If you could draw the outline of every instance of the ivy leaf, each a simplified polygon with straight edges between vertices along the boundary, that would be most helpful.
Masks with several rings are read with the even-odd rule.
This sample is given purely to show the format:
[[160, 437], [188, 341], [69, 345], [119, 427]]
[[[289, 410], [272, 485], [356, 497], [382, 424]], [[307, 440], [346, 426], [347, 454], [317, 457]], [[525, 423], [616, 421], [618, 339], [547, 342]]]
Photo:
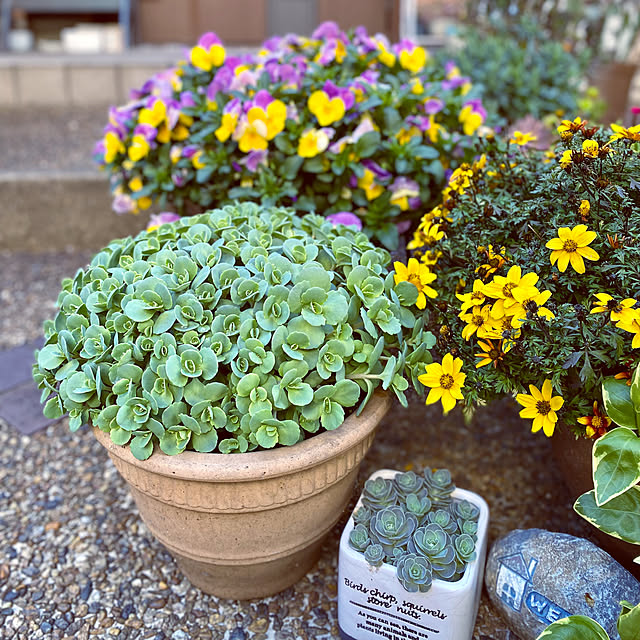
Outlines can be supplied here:
[[640, 480], [640, 439], [633, 430], [625, 427], [619, 427], [607, 433], [596, 441], [593, 448], [594, 480], [596, 502], [600, 506], [626, 491]]
[[607, 632], [595, 621], [589, 617], [578, 615], [574, 615], [557, 621], [548, 626], [535, 640], [610, 640]]
[[603, 381], [602, 390], [604, 406], [607, 414], [616, 424], [633, 429], [636, 429], [636, 417], [632, 401], [630, 395], [630, 388], [624, 380], [620, 380], [613, 378], [608, 378]]

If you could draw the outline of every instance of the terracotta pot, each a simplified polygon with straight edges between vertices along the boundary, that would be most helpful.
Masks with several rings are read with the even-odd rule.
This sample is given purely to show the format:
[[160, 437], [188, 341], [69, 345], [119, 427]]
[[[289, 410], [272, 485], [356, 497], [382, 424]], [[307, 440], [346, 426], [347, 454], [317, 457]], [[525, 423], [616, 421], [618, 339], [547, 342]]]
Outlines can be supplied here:
[[187, 451], [176, 456], [167, 456], [157, 449], [147, 461], [138, 461], [127, 448], [113, 444], [108, 435], [94, 427], [95, 437], [107, 450], [115, 466], [128, 483], [143, 520], [152, 533], [171, 553], [190, 582], [207, 593], [226, 598], [245, 599], [267, 596], [283, 590], [304, 576], [317, 561], [324, 538], [340, 518], [352, 495], [359, 465], [373, 441], [376, 427], [391, 405], [387, 394], [375, 394], [359, 417], [352, 415], [336, 430], [318, 434], [294, 446], [240, 454], [210, 454]]
[[636, 64], [621, 62], [611, 62], [597, 65], [591, 75], [591, 80], [598, 89], [602, 98], [607, 103], [607, 108], [601, 122], [608, 124], [624, 118], [626, 111], [631, 83], [638, 68]]
[[[574, 500], [584, 493], [593, 489], [592, 462], [592, 455], [593, 441], [583, 438], [576, 439], [570, 429], [559, 423], [551, 439], [553, 455]], [[615, 558], [636, 576], [640, 578], [640, 567], [633, 563], [633, 559], [640, 555], [640, 551], [637, 546], [608, 535], [593, 526], [593, 533], [597, 539], [599, 546]]]

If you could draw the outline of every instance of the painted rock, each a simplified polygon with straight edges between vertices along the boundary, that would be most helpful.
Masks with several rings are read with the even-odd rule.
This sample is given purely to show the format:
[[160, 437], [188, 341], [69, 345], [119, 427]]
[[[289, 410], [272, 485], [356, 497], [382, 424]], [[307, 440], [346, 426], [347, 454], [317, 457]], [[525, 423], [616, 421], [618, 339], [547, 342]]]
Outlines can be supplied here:
[[491, 548], [486, 567], [485, 583], [490, 598], [514, 632], [524, 640], [534, 640], [548, 624], [569, 615], [585, 615], [593, 618], [607, 630], [611, 638], [619, 640], [616, 625], [621, 600], [627, 600], [635, 604], [640, 602], [640, 582], [608, 554], [587, 540], [569, 535], [539, 529], [513, 530], [496, 541]]

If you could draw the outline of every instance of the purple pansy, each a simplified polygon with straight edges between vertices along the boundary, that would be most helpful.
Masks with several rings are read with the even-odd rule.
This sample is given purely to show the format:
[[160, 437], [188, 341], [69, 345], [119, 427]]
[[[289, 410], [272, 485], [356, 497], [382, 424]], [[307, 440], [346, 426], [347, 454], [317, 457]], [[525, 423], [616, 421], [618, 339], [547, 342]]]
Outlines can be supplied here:
[[311, 38], [317, 40], [336, 39], [341, 37], [344, 38], [344, 35], [337, 23], [330, 21], [326, 21], [318, 26], [312, 34]]
[[[239, 165], [244, 165], [252, 173], [256, 171], [260, 165], [267, 166], [268, 150], [252, 150], [241, 160], [239, 161]], [[241, 170], [241, 166], [239, 166], [237, 170]]]
[[136, 208], [135, 202], [130, 195], [120, 193], [115, 195], [112, 205], [112, 209], [116, 214], [120, 215], [133, 212]]
[[151, 214], [147, 227], [147, 229], [159, 227], [160, 225], [174, 222], [180, 219], [179, 215], [173, 212], [164, 211], [157, 214]]
[[424, 109], [427, 114], [432, 115], [440, 112], [444, 107], [444, 103], [441, 99], [437, 98], [430, 98], [424, 102]]
[[225, 65], [220, 67], [208, 87], [206, 96], [208, 101], [214, 102], [218, 93], [226, 93], [229, 89], [234, 78], [233, 72], [229, 66]]
[[326, 216], [326, 219], [334, 225], [341, 224], [347, 226], [352, 226], [357, 228], [357, 230], [361, 230], [363, 226], [361, 221], [359, 217], [353, 213], [349, 212], [341, 211], [343, 212], [337, 212]]
[[322, 89], [328, 96], [330, 100], [338, 96], [342, 100], [345, 106], [345, 111], [348, 111], [353, 105], [355, 101], [355, 97], [349, 88], [342, 88], [337, 86], [328, 79], [323, 85]]
[[137, 124], [133, 132], [134, 136], [140, 135], [144, 137], [147, 142], [151, 142], [156, 139], [157, 133], [157, 129], [151, 125], [147, 124]]

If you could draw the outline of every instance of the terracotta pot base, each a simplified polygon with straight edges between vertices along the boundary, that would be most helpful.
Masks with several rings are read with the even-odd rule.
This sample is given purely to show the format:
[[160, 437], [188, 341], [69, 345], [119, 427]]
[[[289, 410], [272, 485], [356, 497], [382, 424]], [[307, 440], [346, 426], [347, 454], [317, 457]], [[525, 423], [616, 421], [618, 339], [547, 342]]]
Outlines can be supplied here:
[[318, 559], [323, 540], [342, 515], [352, 495], [360, 463], [373, 442], [376, 427], [390, 406], [390, 398], [385, 394], [375, 394], [360, 417], [352, 415], [335, 431], [321, 433], [293, 446], [241, 454], [206, 454], [189, 451], [170, 457], [157, 450], [147, 461], [135, 460], [128, 447], [113, 444], [108, 435], [94, 428], [95, 436], [107, 450], [114, 464], [129, 486], [142, 518], [152, 534], [167, 548], [191, 583], [206, 592], [223, 598], [248, 599], [271, 595], [288, 587], [305, 575]]

